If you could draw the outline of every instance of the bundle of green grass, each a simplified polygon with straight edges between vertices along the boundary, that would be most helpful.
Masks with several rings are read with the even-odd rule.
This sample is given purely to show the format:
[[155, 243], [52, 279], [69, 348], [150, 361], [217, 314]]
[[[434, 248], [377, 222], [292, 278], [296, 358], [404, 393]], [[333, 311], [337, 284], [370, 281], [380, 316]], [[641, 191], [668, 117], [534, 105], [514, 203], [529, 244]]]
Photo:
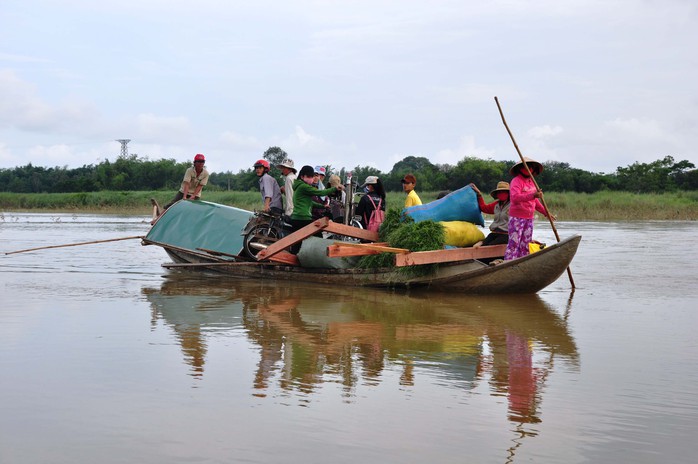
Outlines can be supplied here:
[[[379, 231], [380, 241], [387, 242], [390, 247], [407, 249], [411, 251], [425, 251], [443, 249], [445, 241], [444, 227], [439, 223], [430, 220], [415, 222], [409, 217], [401, 221], [401, 214], [399, 209], [389, 209]], [[382, 253], [381, 254], [364, 256], [358, 261], [358, 266], [364, 268], [373, 268], [394, 267], [394, 253]], [[399, 272], [414, 275], [424, 275], [432, 272], [436, 265], [419, 265], [399, 268]]]

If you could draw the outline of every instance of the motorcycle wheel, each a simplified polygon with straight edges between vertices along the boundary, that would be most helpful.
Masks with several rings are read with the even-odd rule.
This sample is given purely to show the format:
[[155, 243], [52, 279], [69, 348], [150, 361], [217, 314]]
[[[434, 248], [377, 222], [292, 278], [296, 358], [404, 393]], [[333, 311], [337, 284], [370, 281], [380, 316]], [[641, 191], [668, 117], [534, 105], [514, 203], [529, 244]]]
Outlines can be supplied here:
[[253, 258], [255, 258], [260, 251], [278, 240], [279, 234], [277, 230], [266, 225], [260, 225], [254, 227], [249, 233], [244, 236], [243, 247], [246, 254]]

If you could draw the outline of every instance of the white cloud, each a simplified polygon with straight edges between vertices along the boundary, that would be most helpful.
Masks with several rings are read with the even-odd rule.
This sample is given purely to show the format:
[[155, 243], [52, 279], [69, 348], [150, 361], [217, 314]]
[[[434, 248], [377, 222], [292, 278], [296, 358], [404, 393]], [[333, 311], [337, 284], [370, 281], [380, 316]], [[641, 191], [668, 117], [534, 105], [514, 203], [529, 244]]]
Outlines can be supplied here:
[[310, 165], [327, 164], [337, 164], [337, 151], [319, 135], [312, 134], [307, 131], [300, 125], [295, 125], [293, 133], [279, 140], [272, 140], [270, 145], [276, 145], [284, 149], [295, 162], [300, 165], [306, 164]]
[[187, 117], [181, 116], [171, 117], [157, 116], [153, 114], [139, 114], [136, 119], [135, 129], [139, 137], [146, 141], [162, 141], [162, 142], [175, 140], [180, 141], [186, 141], [190, 138], [192, 131], [191, 125]]
[[453, 149], [448, 148], [439, 150], [432, 156], [426, 156], [433, 164], [444, 164], [455, 165], [461, 160], [466, 157], [474, 157], [482, 159], [487, 159], [493, 157], [493, 151], [484, 147], [478, 146], [475, 141], [475, 136], [471, 135], [466, 135], [461, 137], [457, 147]]
[[636, 138], [645, 140], [652, 139], [665, 139], [667, 138], [658, 121], [652, 120], [641, 120], [637, 118], [625, 119], [617, 118], [614, 120], [605, 122], [604, 124], [606, 128], [616, 135], [621, 134], [627, 137]]
[[247, 135], [240, 134], [233, 131], [225, 131], [220, 135], [220, 140], [223, 144], [231, 146], [233, 148], [254, 149], [258, 149], [262, 146], [256, 137]]
[[563, 131], [562, 127], [558, 126], [543, 125], [531, 128], [527, 132], [528, 136], [536, 139], [540, 139], [549, 138], [561, 134]]
[[39, 97], [35, 86], [22, 80], [13, 70], [0, 70], [0, 128], [15, 128], [27, 131], [46, 131], [50, 132], [63, 130], [77, 126], [86, 125], [94, 121], [97, 116], [97, 111], [91, 104], [75, 99], [67, 99], [62, 103], [55, 105], [50, 104]]
[[295, 136], [301, 146], [314, 145], [321, 144], [324, 142], [320, 138], [309, 134], [300, 126], [295, 126]]
[[26, 63], [45, 63], [49, 62], [49, 60], [32, 56], [22, 55], [16, 54], [0, 53], [0, 62]]

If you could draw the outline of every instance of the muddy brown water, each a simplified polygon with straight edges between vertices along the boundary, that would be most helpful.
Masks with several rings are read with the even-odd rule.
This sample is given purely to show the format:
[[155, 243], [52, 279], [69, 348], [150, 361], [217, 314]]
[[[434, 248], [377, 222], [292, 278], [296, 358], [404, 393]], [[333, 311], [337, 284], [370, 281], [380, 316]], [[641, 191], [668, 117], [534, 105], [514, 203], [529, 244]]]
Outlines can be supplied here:
[[[698, 224], [691, 222], [558, 223], [560, 236], [579, 233], [584, 237], [571, 268], [577, 288], [572, 293], [566, 274], [539, 295], [481, 297], [419, 291], [403, 292], [236, 280], [219, 275], [165, 270], [159, 265], [168, 260], [162, 249], [131, 240], [10, 255], [3, 253], [33, 247], [142, 235], [148, 231], [147, 217], [8, 213], [0, 216], [0, 463], [174, 463], [178, 462], [319, 463], [477, 463], [693, 462], [698, 422], [698, 278]], [[547, 223], [536, 223], [536, 238], [549, 243], [555, 239]]]

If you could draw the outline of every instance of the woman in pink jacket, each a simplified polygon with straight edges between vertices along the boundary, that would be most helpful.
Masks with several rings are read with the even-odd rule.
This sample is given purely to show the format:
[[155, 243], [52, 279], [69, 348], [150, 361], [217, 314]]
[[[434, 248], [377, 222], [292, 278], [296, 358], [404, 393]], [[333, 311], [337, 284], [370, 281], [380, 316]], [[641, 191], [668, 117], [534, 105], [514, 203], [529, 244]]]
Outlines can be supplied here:
[[[532, 240], [534, 212], [537, 211], [547, 217], [546, 211], [539, 199], [542, 198], [542, 191], [538, 190], [533, 179], [522, 161], [513, 166], [509, 171], [513, 178], [510, 184], [510, 203], [508, 229], [509, 237], [504, 260], [510, 260], [529, 255], [529, 244]], [[543, 169], [543, 165], [535, 160], [524, 158], [533, 176], [540, 174]], [[549, 216], [555, 221], [555, 216]]]

